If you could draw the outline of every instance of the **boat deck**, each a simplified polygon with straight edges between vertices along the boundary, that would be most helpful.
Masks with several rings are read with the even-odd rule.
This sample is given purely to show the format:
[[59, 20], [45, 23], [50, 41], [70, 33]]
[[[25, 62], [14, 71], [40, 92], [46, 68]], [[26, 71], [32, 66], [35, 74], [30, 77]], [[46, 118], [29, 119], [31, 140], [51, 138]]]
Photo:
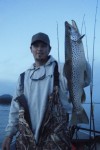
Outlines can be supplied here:
[[72, 144], [73, 145], [72, 150], [100, 150], [100, 135], [95, 135], [95, 138], [92, 134], [91, 138], [90, 135], [86, 132], [79, 131], [75, 132], [75, 133], [73, 137]]

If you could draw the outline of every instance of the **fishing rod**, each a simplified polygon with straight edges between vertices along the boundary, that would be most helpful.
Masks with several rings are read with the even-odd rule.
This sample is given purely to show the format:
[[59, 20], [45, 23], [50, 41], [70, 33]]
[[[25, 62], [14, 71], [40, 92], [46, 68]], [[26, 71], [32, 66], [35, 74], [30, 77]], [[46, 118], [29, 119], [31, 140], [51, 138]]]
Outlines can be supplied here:
[[89, 62], [88, 49], [87, 36], [86, 28], [85, 19], [85, 14], [84, 14], [82, 22], [81, 31], [81, 36], [82, 34], [83, 26], [84, 24], [85, 32], [86, 41], [86, 45], [87, 57], [87, 61]]
[[82, 36], [82, 32], [84, 23], [85, 14], [84, 13], [83, 17], [81, 29], [81, 34]]
[[94, 133], [94, 132], [98, 134], [100, 134], [100, 131], [89, 129], [77, 126], [74, 128], [78, 130], [90, 131]]
[[58, 21], [57, 24], [57, 39], [58, 51], [58, 62], [60, 62], [59, 49], [59, 40], [58, 27]]
[[[95, 130], [91, 130], [87, 128], [82, 127], [75, 125], [74, 128], [76, 131], [76, 138], [77, 140], [73, 139], [72, 142], [72, 143], [76, 143], [77, 149], [78, 147], [78, 141], [80, 142], [84, 142], [84, 145], [86, 145], [86, 142], [89, 144], [87, 145], [89, 150], [94, 150], [95, 147], [95, 150], [96, 150], [96, 142], [100, 141], [100, 137], [100, 131]], [[79, 140], [78, 133], [79, 130], [88, 131], [90, 132], [90, 130], [93, 134], [94, 132], [98, 134], [99, 134], [99, 135], [98, 135], [94, 137], [92, 136], [91, 140], [90, 138], [80, 139]], [[90, 143], [91, 141], [91, 145]]]
[[[100, 104], [100, 102], [92, 102], [95, 104]], [[83, 104], [90, 104], [90, 102], [86, 102]]]
[[84, 21], [83, 19], [84, 22], [83, 23], [85, 28], [85, 32], [86, 42], [86, 46], [87, 56], [87, 60], [89, 64], [89, 60], [88, 49], [87, 36], [86, 26], [85, 21], [85, 14], [84, 16]]
[[[78, 129], [82, 129], [88, 131], [90, 131], [90, 140], [91, 138], [91, 132], [93, 132], [95, 138], [95, 133], [99, 133], [100, 135], [100, 132], [95, 130], [94, 116], [93, 103], [93, 79], [94, 65], [94, 54], [95, 42], [95, 38], [96, 24], [97, 11], [98, 5], [98, 0], [97, 0], [96, 7], [95, 17], [94, 30], [93, 45], [93, 51], [92, 66], [92, 70], [91, 74], [92, 80], [90, 86], [90, 101], [91, 99], [90, 106], [90, 129], [82, 128], [77, 127]], [[82, 24], [81, 31], [81, 35], [82, 33], [83, 23], [85, 28], [86, 42], [87, 56], [87, 60], [89, 63], [88, 50], [87, 37], [86, 30], [85, 19], [85, 15], [84, 13]], [[95, 145], [95, 150], [96, 150], [96, 143]], [[93, 126], [93, 131], [92, 128], [92, 124]]]
[[[93, 130], [95, 130], [94, 116], [93, 105], [93, 79], [94, 75], [93, 77], [94, 73], [93, 75], [94, 71], [94, 53], [95, 43], [95, 39], [96, 25], [97, 12], [98, 6], [98, 0], [97, 0], [96, 7], [95, 17], [94, 28], [93, 41], [93, 51], [92, 64], [92, 72], [91, 77], [92, 75], [92, 80], [90, 86], [90, 95], [91, 99], [90, 112], [90, 131], [92, 127], [91, 123], [92, 124], [93, 122]], [[90, 132], [90, 137], [91, 135], [91, 130]], [[95, 137], [95, 133], [94, 131], [94, 135]]]
[[[91, 134], [92, 122], [93, 124], [93, 129], [95, 130], [94, 118], [93, 107], [93, 103], [91, 91], [91, 84], [90, 87], [90, 96], [91, 102], [89, 103], [90, 105], [90, 140], [91, 138]], [[85, 29], [86, 43], [87, 56], [87, 60], [89, 63], [88, 50], [87, 38], [86, 27], [85, 20], [85, 16], [84, 14], [83, 21], [83, 22]], [[95, 132], [94, 135], [95, 137]], [[93, 71], [93, 68], [92, 69]], [[92, 75], [91, 74], [91, 76], [92, 76]], [[92, 78], [92, 80], [93, 80], [93, 79]]]
[[[92, 91], [94, 89], [91, 89], [91, 84], [90, 87], [90, 92], [91, 102], [89, 103], [90, 105], [90, 131], [89, 129], [90, 133], [90, 140], [91, 138], [91, 131], [92, 133], [91, 127], [92, 129], [92, 123], [93, 125], [93, 130], [95, 130], [94, 117], [93, 107], [93, 103], [92, 96], [93, 98]], [[87, 57], [87, 61], [89, 62], [88, 50], [87, 37], [86, 28], [85, 19], [85, 15], [84, 13], [82, 24], [81, 31], [81, 35], [82, 33], [83, 26], [84, 24], [85, 31], [86, 43]], [[93, 66], [92, 68], [92, 74], [93, 72]], [[95, 136], [95, 132], [93, 132], [94, 134], [94, 138]], [[92, 75], [91, 74], [91, 76], [92, 76]], [[93, 82], [93, 79], [92, 80]], [[87, 130], [87, 129], [86, 128], [86, 130]]]

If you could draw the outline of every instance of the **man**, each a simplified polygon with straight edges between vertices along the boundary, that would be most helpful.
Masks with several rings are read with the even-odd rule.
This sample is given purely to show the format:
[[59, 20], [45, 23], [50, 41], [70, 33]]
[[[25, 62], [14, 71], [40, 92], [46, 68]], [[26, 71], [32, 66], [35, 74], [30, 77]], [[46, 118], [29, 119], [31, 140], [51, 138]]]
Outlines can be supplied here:
[[[26, 98], [27, 101], [30, 114], [32, 129], [33, 134], [37, 144], [39, 142], [40, 134], [40, 130], [42, 123], [43, 119], [45, 115], [46, 106], [47, 106], [48, 97], [52, 92], [53, 94], [54, 80], [54, 70], [56, 63], [55, 64], [56, 60], [53, 57], [49, 55], [51, 49], [49, 37], [44, 33], [38, 33], [32, 36], [32, 37], [30, 49], [35, 61], [30, 68], [25, 71], [24, 84], [24, 94]], [[3, 143], [2, 149], [5, 150], [3, 149], [9, 150], [10, 148], [10, 144], [12, 140], [12, 138], [16, 133], [18, 129], [18, 122], [19, 106], [17, 102], [15, 101], [16, 97], [20, 96], [21, 95], [20, 86], [20, 78], [19, 78], [15, 96], [13, 98], [11, 105], [9, 117], [9, 121], [6, 130], [6, 137]], [[65, 109], [66, 113], [69, 113], [71, 110], [71, 105], [68, 101], [68, 92], [67, 81], [65, 77], [63, 75], [63, 67], [60, 67], [59, 65], [59, 96], [64, 109]], [[89, 77], [89, 70], [88, 64], [87, 67], [88, 80], [84, 81], [85, 82], [85, 86], [88, 86], [90, 82]]]

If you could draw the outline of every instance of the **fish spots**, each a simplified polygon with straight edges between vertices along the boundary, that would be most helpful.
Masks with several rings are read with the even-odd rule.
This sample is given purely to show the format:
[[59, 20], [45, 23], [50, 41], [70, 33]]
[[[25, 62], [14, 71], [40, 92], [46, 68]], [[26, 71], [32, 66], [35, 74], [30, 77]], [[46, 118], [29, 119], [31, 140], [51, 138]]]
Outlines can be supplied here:
[[[66, 63], [64, 67], [66, 71], [66, 75], [64, 76], [67, 76], [68, 84], [69, 93], [70, 99], [73, 105], [73, 111], [76, 113], [72, 113], [72, 120], [71, 118], [72, 123], [88, 123], [88, 118], [85, 112], [84, 110], [83, 112], [83, 106], [82, 108], [81, 102], [82, 98], [84, 98], [83, 91], [84, 77], [84, 73], [86, 64], [86, 60], [85, 57], [83, 44], [81, 39], [79, 38], [81, 37], [79, 31], [75, 22], [76, 21], [72, 21], [72, 25], [69, 25], [67, 22], [67, 28], [65, 25], [65, 44], [66, 42], [65, 51], [65, 56], [66, 54], [65, 60], [71, 60], [67, 63]], [[70, 33], [69, 32], [68, 26], [71, 26]], [[68, 67], [68, 69], [65, 68]], [[82, 119], [80, 118], [83, 117]], [[83, 97], [82, 96], [83, 94]]]

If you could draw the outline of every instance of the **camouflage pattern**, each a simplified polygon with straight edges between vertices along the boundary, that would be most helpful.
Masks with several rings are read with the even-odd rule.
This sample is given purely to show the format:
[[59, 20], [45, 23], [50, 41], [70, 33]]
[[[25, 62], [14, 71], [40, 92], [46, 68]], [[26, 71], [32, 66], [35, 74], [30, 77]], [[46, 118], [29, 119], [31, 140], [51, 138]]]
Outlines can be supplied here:
[[28, 124], [26, 122], [23, 116], [19, 115], [19, 134], [17, 137], [16, 144], [17, 150], [54, 150], [71, 150], [71, 140], [73, 136], [74, 132], [75, 129], [72, 127], [68, 127], [68, 115], [64, 109], [63, 108], [61, 103], [59, 99], [58, 92], [58, 87], [56, 87], [55, 86], [54, 91], [49, 97], [48, 100], [47, 107], [42, 124], [40, 130], [39, 138], [38, 143], [37, 145], [36, 143], [33, 134], [30, 129]]
[[34, 137], [32, 131], [31, 131], [29, 126], [25, 119], [24, 118], [24, 111], [21, 107], [21, 110], [19, 112], [19, 130], [16, 136], [16, 150], [36, 150], [36, 146]]

